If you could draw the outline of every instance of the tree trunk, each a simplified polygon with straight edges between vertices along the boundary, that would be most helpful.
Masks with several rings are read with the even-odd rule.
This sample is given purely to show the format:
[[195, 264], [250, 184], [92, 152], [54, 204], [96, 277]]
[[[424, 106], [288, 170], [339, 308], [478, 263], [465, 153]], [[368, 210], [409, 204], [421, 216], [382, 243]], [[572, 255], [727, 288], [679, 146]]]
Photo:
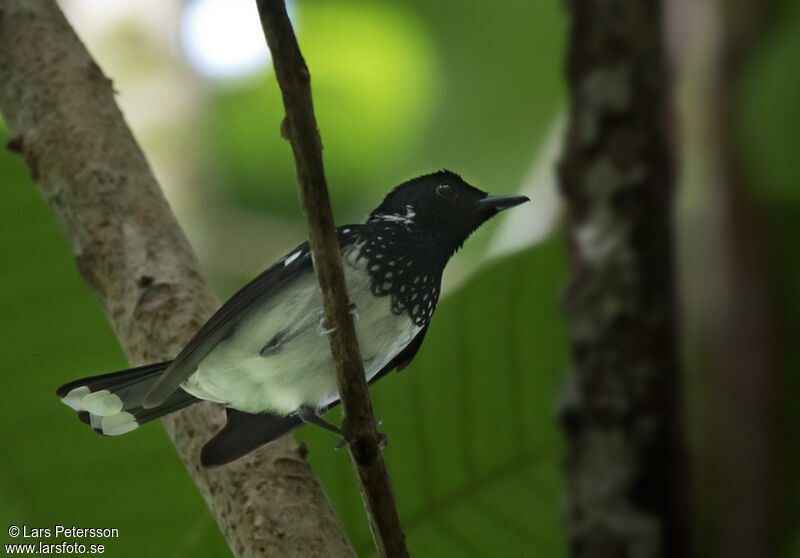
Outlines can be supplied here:
[[570, 120], [560, 172], [561, 189], [567, 203], [572, 276], [563, 300], [569, 320], [574, 373], [566, 390], [560, 417], [566, 435], [567, 523], [570, 550], [574, 557], [691, 557], [687, 497], [689, 491], [683, 435], [681, 381], [677, 352], [672, 227], [674, 161], [668, 132], [669, 84], [662, 45], [661, 4], [653, 0], [574, 0], [569, 3], [570, 22], [567, 67], [570, 96]]
[[[53, 1], [6, 0], [0, 4], [0, 108], [7, 123], [18, 134], [8, 147], [23, 154], [37, 187], [54, 212], [71, 245], [80, 272], [99, 299], [131, 365], [171, 359], [218, 306], [201, 275], [198, 264], [143, 156], [115, 103], [111, 84], [83, 46]], [[288, 436], [222, 468], [204, 469], [199, 464], [199, 448], [222, 426], [222, 409], [212, 404], [198, 404], [164, 419], [167, 431], [236, 556], [317, 557], [355, 556], [317, 480], [293, 439]]]

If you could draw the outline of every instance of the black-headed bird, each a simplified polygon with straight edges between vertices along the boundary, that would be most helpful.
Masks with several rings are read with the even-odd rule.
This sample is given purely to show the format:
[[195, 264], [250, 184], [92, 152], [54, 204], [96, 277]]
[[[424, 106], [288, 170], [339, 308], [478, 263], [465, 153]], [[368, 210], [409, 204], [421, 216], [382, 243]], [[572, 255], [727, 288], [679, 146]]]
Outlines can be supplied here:
[[[120, 435], [150, 421], [205, 399], [227, 406], [227, 425], [202, 448], [201, 461], [207, 467], [232, 461], [308, 422], [339, 433], [339, 429], [320, 417], [339, 401], [336, 375], [324, 321], [321, 294], [314, 272], [308, 243], [303, 243], [241, 289], [211, 317], [173, 360], [70, 382], [57, 390], [57, 395], [100, 435]], [[394, 369], [401, 370], [411, 362], [423, 341], [439, 297], [442, 275], [447, 262], [474, 230], [497, 213], [529, 200], [524, 196], [490, 196], [447, 170], [409, 180], [390, 192], [364, 223], [337, 227], [344, 272], [367, 381], [372, 383]]]

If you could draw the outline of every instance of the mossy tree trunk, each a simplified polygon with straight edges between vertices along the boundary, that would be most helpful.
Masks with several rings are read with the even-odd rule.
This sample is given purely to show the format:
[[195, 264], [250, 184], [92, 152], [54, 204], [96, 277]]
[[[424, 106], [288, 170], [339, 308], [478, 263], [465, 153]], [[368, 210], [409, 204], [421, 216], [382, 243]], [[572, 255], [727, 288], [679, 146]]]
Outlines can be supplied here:
[[673, 262], [672, 214], [675, 171], [670, 137], [669, 84], [662, 41], [661, 4], [654, 0], [574, 0], [568, 3], [570, 21], [567, 68], [570, 97], [570, 122], [559, 172], [562, 192], [567, 202], [572, 276], [563, 298], [569, 320], [574, 369], [559, 415], [567, 438], [567, 524], [570, 550], [574, 557], [691, 557], [686, 495], [689, 491], [685, 465], [680, 374], [677, 355], [675, 273]]

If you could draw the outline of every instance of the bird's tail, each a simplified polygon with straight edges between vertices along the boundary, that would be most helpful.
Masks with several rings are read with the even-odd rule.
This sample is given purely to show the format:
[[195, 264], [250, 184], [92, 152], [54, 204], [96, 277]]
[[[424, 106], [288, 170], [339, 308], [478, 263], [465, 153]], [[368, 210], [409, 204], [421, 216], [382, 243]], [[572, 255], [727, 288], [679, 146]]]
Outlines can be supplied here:
[[142, 404], [150, 388], [170, 363], [167, 361], [107, 374], [80, 379], [61, 386], [56, 392], [61, 401], [77, 411], [79, 419], [86, 424], [90, 425], [95, 432], [105, 435], [120, 435], [128, 432], [145, 423], [185, 407], [200, 400], [181, 389], [177, 390], [160, 405], [154, 408], [143, 408]]

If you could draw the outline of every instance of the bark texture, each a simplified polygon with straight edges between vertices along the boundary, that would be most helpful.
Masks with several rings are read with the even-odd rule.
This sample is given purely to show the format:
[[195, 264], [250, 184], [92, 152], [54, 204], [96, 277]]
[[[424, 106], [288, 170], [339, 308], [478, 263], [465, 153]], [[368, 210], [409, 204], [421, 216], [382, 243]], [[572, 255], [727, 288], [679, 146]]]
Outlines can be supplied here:
[[[71, 245], [80, 272], [96, 294], [132, 366], [172, 358], [219, 304], [204, 281], [196, 260], [114, 100], [111, 83], [89, 55], [53, 1], [6, 0], [0, 4], [0, 108], [7, 123], [18, 134], [8, 147], [23, 154], [39, 191], [54, 212]], [[236, 556], [314, 557], [355, 555], [309, 466], [292, 438], [287, 437], [225, 467], [207, 470], [199, 465], [200, 446], [223, 424], [222, 408], [201, 403], [164, 420], [167, 431]]]
[[560, 415], [568, 444], [565, 466], [567, 481], [567, 522], [570, 551], [574, 557], [691, 557], [684, 495], [688, 493], [682, 432], [681, 381], [676, 349], [674, 273], [671, 234], [673, 163], [666, 123], [669, 84], [662, 51], [661, 6], [657, 0], [572, 0], [569, 4], [570, 23], [567, 67], [570, 95], [570, 121], [560, 173], [561, 189], [567, 203], [573, 274], [563, 299], [570, 323], [570, 337], [575, 371], [565, 393]]
[[322, 145], [313, 108], [309, 72], [301, 53], [283, 0], [258, 0], [257, 4], [266, 39], [270, 49], [286, 112], [283, 128], [284, 135], [290, 141], [295, 159], [299, 193], [305, 217], [315, 272], [321, 289], [326, 322], [333, 330], [329, 336], [343, 410], [342, 432], [361, 483], [362, 494], [375, 543], [381, 556], [396, 557], [409, 556], [397, 510], [391, 483], [381, 451], [377, 429], [350, 307], [322, 160]]

